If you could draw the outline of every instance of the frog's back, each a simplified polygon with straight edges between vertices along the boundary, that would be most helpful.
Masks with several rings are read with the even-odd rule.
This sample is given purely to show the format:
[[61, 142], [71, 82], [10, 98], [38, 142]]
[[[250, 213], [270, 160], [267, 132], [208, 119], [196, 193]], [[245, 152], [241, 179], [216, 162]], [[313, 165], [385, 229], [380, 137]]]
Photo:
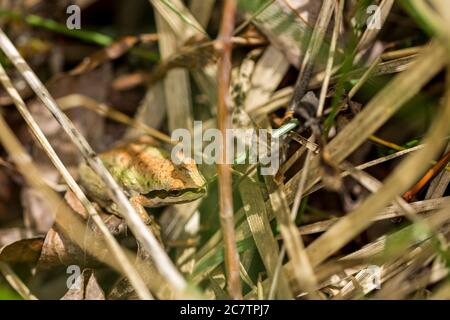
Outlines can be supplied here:
[[[100, 158], [113, 177], [129, 196], [140, 194], [145, 194], [157, 190], [179, 190], [192, 187], [198, 187], [197, 177], [201, 177], [193, 161], [177, 166], [171, 161], [169, 153], [163, 149], [156, 147], [145, 141], [139, 140], [123, 145], [100, 154]], [[84, 186], [88, 189], [96, 188], [89, 193], [98, 193], [99, 190], [105, 191], [103, 183], [98, 177], [94, 183], [92, 175], [97, 176], [89, 169], [85, 169], [80, 174], [81, 180], [90, 181], [91, 186]], [[94, 194], [96, 198], [105, 197], [105, 195]]]
[[170, 155], [164, 150], [145, 143], [133, 142], [118, 148], [116, 148], [101, 154], [100, 157], [107, 168], [115, 179], [121, 186], [124, 190], [131, 194], [135, 193], [140, 194], [145, 194], [153, 190], [170, 188], [169, 183], [169, 173], [173, 167], [173, 165], [170, 160]]

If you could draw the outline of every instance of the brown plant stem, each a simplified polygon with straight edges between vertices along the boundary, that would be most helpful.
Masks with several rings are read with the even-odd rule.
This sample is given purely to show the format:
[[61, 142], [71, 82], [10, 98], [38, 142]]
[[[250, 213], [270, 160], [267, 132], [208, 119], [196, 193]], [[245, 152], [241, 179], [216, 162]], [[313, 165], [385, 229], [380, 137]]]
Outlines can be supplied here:
[[236, 246], [236, 239], [234, 227], [234, 222], [232, 190], [232, 176], [230, 166], [226, 160], [228, 148], [226, 136], [226, 129], [231, 127], [230, 107], [228, 102], [230, 101], [229, 92], [231, 69], [231, 64], [232, 44], [231, 39], [234, 27], [234, 18], [236, 7], [236, 0], [226, 0], [224, 4], [223, 14], [220, 31], [217, 43], [217, 48], [220, 53], [220, 59], [218, 67], [218, 127], [222, 134], [222, 150], [220, 160], [222, 161], [217, 166], [219, 186], [219, 192], [220, 218], [224, 241], [225, 259], [225, 266], [228, 292], [233, 299], [242, 299], [242, 289], [239, 274], [239, 257]]
[[434, 177], [445, 167], [450, 160], [450, 151], [449, 151], [429, 170], [426, 173], [412, 188], [403, 195], [403, 198], [408, 202], [412, 201], [412, 200], [423, 187]]

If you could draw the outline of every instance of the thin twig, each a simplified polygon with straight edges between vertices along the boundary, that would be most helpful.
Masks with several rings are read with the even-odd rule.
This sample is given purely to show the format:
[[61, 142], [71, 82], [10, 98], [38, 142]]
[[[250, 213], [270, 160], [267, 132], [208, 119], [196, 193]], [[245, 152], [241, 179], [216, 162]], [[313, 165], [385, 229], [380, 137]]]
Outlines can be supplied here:
[[242, 299], [242, 289], [239, 274], [239, 257], [236, 246], [236, 239], [234, 227], [234, 220], [232, 186], [232, 176], [229, 164], [226, 164], [227, 152], [230, 146], [227, 145], [226, 130], [231, 127], [231, 116], [229, 110], [229, 90], [231, 71], [231, 38], [233, 33], [236, 4], [236, 0], [225, 0], [218, 44], [220, 44], [219, 50], [221, 53], [218, 70], [218, 127], [222, 134], [222, 141], [221, 163], [217, 165], [219, 186], [220, 204], [220, 218], [224, 240], [225, 256], [225, 266], [227, 278], [228, 292], [233, 299]]

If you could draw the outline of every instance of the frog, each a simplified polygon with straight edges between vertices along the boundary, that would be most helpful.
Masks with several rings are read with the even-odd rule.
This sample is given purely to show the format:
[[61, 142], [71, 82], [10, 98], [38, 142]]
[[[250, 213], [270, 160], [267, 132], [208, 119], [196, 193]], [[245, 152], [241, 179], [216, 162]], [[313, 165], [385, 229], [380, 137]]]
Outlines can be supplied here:
[[[178, 160], [174, 162], [171, 158], [171, 153], [156, 144], [154, 140], [146, 136], [142, 136], [137, 139], [120, 144], [98, 155], [100, 159], [128, 198], [131, 204], [146, 225], [148, 225], [160, 242], [162, 242], [159, 226], [156, 222], [154, 216], [148, 213], [145, 208], [153, 208], [175, 204], [185, 203], [196, 200], [206, 195], [207, 189], [207, 183], [193, 159], [179, 152], [175, 154]], [[109, 213], [121, 217], [116, 203], [108, 195], [103, 181], [85, 162], [81, 162], [78, 168], [78, 179], [88, 197]]]

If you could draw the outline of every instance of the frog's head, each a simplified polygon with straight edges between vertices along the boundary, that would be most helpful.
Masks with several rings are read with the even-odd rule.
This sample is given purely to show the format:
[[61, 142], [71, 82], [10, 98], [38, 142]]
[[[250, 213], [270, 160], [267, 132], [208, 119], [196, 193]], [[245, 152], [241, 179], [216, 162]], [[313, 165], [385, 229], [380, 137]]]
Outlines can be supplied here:
[[163, 149], [146, 144], [138, 143], [131, 143], [126, 146], [126, 149], [115, 149], [113, 153], [107, 152], [102, 155], [102, 160], [115, 178], [129, 195], [143, 195], [152, 199], [155, 204], [161, 206], [169, 204], [187, 202], [192, 201], [205, 195], [206, 193], [206, 182], [193, 160], [180, 154], [181, 161], [178, 165], [172, 161], [169, 153]]
[[198, 199], [206, 194], [206, 181], [199, 171], [193, 159], [182, 156], [182, 161], [179, 165], [169, 160], [165, 160], [165, 172], [157, 172], [162, 175], [153, 181], [157, 182], [147, 196], [151, 198], [158, 199], [161, 204], [162, 205], [174, 203], [180, 203], [192, 201]]

